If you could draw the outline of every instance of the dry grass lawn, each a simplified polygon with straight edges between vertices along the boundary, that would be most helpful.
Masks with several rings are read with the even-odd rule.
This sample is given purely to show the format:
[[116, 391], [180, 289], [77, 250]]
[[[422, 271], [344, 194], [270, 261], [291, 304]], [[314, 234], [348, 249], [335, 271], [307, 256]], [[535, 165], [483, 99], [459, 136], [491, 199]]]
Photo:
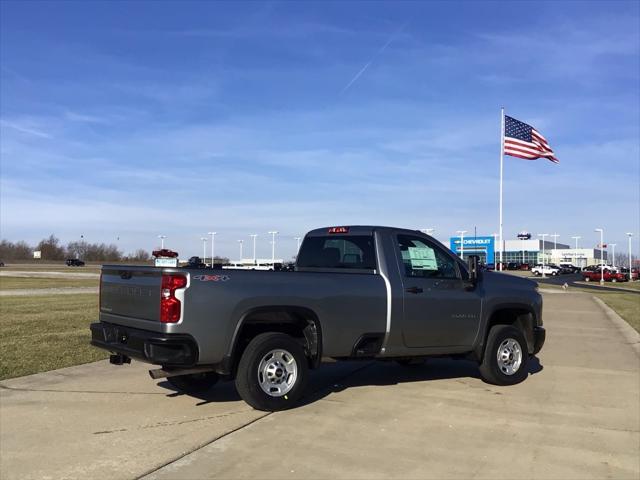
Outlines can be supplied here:
[[98, 295], [94, 294], [0, 297], [0, 380], [90, 362], [106, 358], [108, 353], [89, 345], [90, 337], [89, 325], [98, 319]]
[[636, 330], [640, 333], [640, 294], [632, 293], [603, 292], [594, 294], [614, 310]]

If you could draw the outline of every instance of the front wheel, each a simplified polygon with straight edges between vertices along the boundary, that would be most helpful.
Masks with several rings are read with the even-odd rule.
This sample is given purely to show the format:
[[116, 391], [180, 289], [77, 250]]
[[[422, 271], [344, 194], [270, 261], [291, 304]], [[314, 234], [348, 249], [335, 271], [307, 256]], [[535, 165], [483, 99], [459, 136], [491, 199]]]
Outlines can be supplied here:
[[308, 375], [308, 363], [302, 346], [290, 336], [285, 334], [272, 332], [258, 335], [248, 344], [239, 362], [235, 383], [239, 394], [243, 400], [257, 410], [270, 411], [277, 411], [292, 408], [302, 396]]
[[495, 325], [490, 329], [487, 339], [483, 360], [480, 366], [480, 372], [483, 379], [489, 383], [497, 385], [513, 385], [521, 382], [528, 376], [527, 365], [529, 356], [526, 340], [521, 330], [511, 325]]
[[203, 372], [205, 373], [200, 373], [174, 376], [168, 377], [167, 380], [176, 390], [188, 394], [193, 394], [204, 393], [216, 384], [219, 378], [218, 374], [214, 372]]

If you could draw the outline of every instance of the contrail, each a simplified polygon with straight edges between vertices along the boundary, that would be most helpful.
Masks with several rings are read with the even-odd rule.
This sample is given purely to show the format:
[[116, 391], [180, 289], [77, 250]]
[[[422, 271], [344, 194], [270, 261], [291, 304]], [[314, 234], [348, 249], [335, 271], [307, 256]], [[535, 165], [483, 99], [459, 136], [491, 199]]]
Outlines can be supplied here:
[[386, 42], [373, 56], [347, 84], [341, 91], [340, 94], [345, 93], [359, 78], [369, 67], [377, 57], [381, 55], [398, 35], [404, 30], [408, 22], [406, 22], [395, 32], [394, 32]]

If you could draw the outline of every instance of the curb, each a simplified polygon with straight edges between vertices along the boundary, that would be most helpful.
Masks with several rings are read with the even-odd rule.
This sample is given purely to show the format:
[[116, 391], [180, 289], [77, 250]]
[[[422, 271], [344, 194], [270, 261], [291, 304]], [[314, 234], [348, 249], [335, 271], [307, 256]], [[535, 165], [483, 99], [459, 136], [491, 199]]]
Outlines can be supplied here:
[[592, 295], [593, 300], [599, 305], [606, 314], [609, 319], [618, 329], [638, 356], [640, 357], [640, 334], [623, 319], [612, 309], [600, 299]]

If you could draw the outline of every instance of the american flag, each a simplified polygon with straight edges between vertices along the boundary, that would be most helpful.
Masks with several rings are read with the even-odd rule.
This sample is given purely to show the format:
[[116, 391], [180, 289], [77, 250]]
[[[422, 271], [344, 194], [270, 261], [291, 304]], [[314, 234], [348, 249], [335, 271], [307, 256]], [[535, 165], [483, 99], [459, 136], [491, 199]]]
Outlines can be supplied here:
[[505, 115], [504, 154], [529, 160], [540, 158], [546, 158], [555, 163], [559, 163], [547, 141], [535, 128], [525, 123]]

